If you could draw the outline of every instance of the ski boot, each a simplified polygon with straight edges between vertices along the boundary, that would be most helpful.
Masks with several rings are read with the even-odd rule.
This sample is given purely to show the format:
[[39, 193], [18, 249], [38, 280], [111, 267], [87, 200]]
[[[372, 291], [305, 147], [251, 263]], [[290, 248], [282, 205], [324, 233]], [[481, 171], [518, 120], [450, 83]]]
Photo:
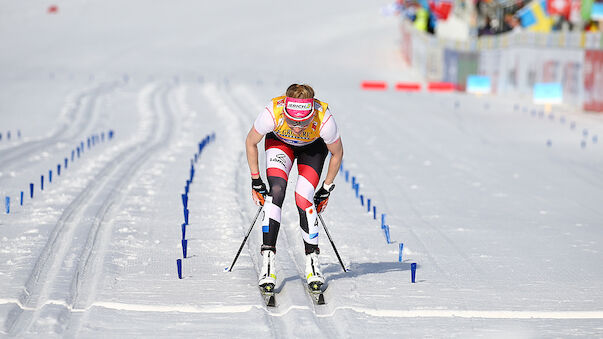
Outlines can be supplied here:
[[321, 292], [321, 288], [325, 281], [324, 277], [319, 267], [319, 262], [318, 258], [319, 250], [306, 255], [306, 268], [305, 270], [308, 287], [311, 292]]
[[264, 292], [269, 293], [273, 292], [275, 287], [276, 282], [275, 257], [275, 247], [263, 246], [261, 252], [263, 260], [260, 275], [259, 285], [260, 289]]

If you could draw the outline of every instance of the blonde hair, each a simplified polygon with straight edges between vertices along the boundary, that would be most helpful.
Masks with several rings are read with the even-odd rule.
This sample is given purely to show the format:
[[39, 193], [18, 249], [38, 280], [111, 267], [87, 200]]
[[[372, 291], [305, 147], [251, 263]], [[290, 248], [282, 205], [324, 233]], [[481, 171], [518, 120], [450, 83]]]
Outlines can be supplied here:
[[314, 91], [312, 87], [306, 84], [292, 84], [287, 88], [286, 92], [286, 96], [288, 97], [300, 99], [307, 99], [314, 98]]

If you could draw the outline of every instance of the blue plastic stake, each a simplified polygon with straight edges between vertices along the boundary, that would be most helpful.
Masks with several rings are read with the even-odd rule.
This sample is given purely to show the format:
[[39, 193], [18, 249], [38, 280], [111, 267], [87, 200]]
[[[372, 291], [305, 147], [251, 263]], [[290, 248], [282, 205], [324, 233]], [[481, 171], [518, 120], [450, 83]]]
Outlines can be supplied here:
[[404, 247], [403, 243], [400, 243], [399, 246], [399, 254], [398, 261], [401, 262], [403, 261], [403, 245]]
[[182, 240], [182, 244], [183, 256], [185, 258], [187, 258], [187, 240], [185, 239], [186, 240]]
[[186, 239], [186, 225], [184, 222], [181, 227], [182, 229], [182, 240]]
[[41, 175], [41, 181], [40, 179], [41, 183], [41, 189], [43, 192], [44, 188], [44, 177], [45, 176]]
[[10, 197], [8, 196], [6, 196], [5, 200], [6, 210], [6, 214], [9, 214], [10, 212]]
[[61, 170], [61, 165], [59, 164], [57, 164], [57, 175], [60, 176]]
[[355, 176], [352, 176], [352, 188], [354, 189], [356, 185], [356, 180]]
[[108, 137], [110, 141], [112, 139], [114, 135], [114, 131], [112, 130], [109, 131], [109, 135]]
[[68, 165], [68, 158], [64, 158], [64, 168], [67, 169]]
[[349, 182], [349, 171], [346, 170], [345, 173], [345, 181], [348, 182]]
[[104, 132], [101, 132], [101, 142], [104, 142], [105, 134]]
[[11, 132], [9, 131], [7, 131], [7, 140], [10, 140], [11, 136]]
[[182, 199], [183, 206], [186, 210], [188, 206], [188, 196], [185, 194], [183, 194], [181, 195]]
[[415, 263], [411, 263], [411, 282], [414, 283], [415, 283], [416, 274], [416, 270], [417, 264]]
[[385, 214], [381, 214], [381, 226], [382, 228], [385, 224]]
[[177, 266], [178, 278], [181, 279], [182, 279], [182, 259], [177, 259]]
[[359, 196], [359, 185], [358, 183], [356, 184], [354, 190], [355, 188], [355, 195], [357, 199]]
[[369, 198], [367, 198], [367, 213], [370, 213], [371, 207], [371, 199]]
[[49, 183], [52, 183], [52, 170], [49, 170]]
[[20, 203], [21, 207], [23, 205], [24, 193], [23, 191], [20, 191]]
[[75, 152], [73, 149], [71, 152], [71, 160], [73, 163], [74, 160]]
[[184, 223], [187, 224], [189, 223], [189, 211], [186, 207], [184, 210]]
[[30, 198], [33, 198], [34, 192], [34, 184], [32, 183], [30, 183]]
[[383, 229], [384, 229], [386, 240], [387, 244], [389, 244], [391, 243], [390, 238], [390, 229], [388, 225], [384, 225]]
[[80, 158], [80, 149], [78, 145], [77, 150], [77, 157]]
[[376, 206], [373, 206], [373, 217], [375, 221], [376, 219], [376, 213], [377, 215], [376, 210]]
[[364, 196], [361, 194], [360, 196], [361, 206], [364, 206]]

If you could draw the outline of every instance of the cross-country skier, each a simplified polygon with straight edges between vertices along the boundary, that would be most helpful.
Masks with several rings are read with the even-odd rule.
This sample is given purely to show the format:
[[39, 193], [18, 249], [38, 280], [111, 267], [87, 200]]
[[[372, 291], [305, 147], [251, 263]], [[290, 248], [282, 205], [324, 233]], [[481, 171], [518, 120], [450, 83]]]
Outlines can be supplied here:
[[[306, 256], [306, 265], [305, 272], [308, 285], [316, 291], [325, 281], [319, 267], [319, 256], [317, 213], [323, 212], [326, 207], [330, 193], [334, 188], [334, 180], [340, 167], [343, 155], [343, 147], [336, 124], [327, 103], [314, 98], [314, 90], [307, 84], [292, 84], [286, 89], [286, 94], [272, 99], [257, 117], [246, 139], [246, 152], [252, 180], [252, 195], [256, 204], [264, 206], [264, 218], [262, 223], [263, 239], [261, 250], [263, 261], [259, 284], [265, 290], [272, 290], [276, 282], [275, 264], [276, 245], [281, 219], [281, 212], [290, 170], [296, 158], [298, 175], [295, 191], [295, 199], [299, 214]], [[270, 189], [269, 193], [259, 174], [257, 145], [265, 135], [266, 174]], [[328, 151], [331, 155], [326, 176], [320, 188], [316, 191]]]

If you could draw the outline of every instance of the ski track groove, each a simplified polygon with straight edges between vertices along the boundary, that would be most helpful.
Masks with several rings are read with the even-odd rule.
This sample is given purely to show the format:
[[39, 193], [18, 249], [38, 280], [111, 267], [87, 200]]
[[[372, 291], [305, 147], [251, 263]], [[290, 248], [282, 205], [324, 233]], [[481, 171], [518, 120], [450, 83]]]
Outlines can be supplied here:
[[[110, 209], [114, 200], [112, 194], [118, 189], [120, 185], [126, 183], [129, 178], [150, 155], [151, 151], [160, 146], [161, 139], [151, 146], [145, 147], [155, 134], [150, 132], [147, 138], [127, 147], [118, 155], [109, 161], [93, 181], [87, 185], [65, 210], [59, 219], [37, 261], [18, 301], [17, 307], [10, 312], [5, 324], [8, 334], [16, 336], [27, 331], [37, 318], [46, 304], [39, 305], [41, 300], [48, 297], [48, 291], [57, 283], [56, 279], [62, 268], [58, 267], [65, 259], [71, 246], [77, 247], [75, 250], [87, 252], [87, 259], [79, 263], [76, 270], [72, 272], [72, 285], [65, 300], [65, 309], [74, 310], [73, 304], [68, 303], [68, 301], [78, 302], [78, 290], [82, 284], [79, 280], [79, 276], [86, 273], [88, 261], [94, 253], [94, 249], [97, 233], [102, 222], [104, 214]], [[73, 216], [78, 216], [78, 211], [94, 208], [97, 202], [94, 198], [98, 196], [99, 188], [107, 190], [108, 195], [106, 199], [97, 210], [92, 227], [88, 229], [88, 240], [82, 249], [74, 245], [74, 238], [69, 236], [75, 232], [79, 220], [73, 220]], [[112, 186], [114, 178], [117, 178], [117, 186]], [[158, 119], [154, 118], [150, 120], [156, 124]]]
[[[328, 298], [326, 305], [316, 305], [305, 288], [303, 278], [305, 276], [304, 271], [300, 266], [293, 252], [294, 249], [299, 250], [298, 246], [291, 242], [287, 233], [287, 228], [282, 225], [278, 236], [284, 238], [286, 245], [286, 251], [280, 251], [280, 253], [286, 253], [288, 257], [283, 261], [281, 258], [280, 263], [287, 262], [293, 267], [281, 267], [281, 272], [289, 269], [298, 272], [298, 282], [301, 288], [297, 288], [298, 284], [294, 281], [290, 281], [288, 287], [290, 287], [295, 284], [296, 287], [289, 293], [284, 293], [285, 286], [282, 280], [277, 289], [276, 301], [277, 303], [276, 309], [280, 310], [279, 303], [284, 299], [293, 302], [289, 295], [291, 293], [302, 293], [306, 295], [307, 309], [311, 311], [311, 319], [314, 324], [314, 329], [320, 333], [329, 337], [341, 337], [342, 333], [337, 323], [330, 319], [320, 318], [321, 315], [333, 309], [330, 305]], [[222, 91], [221, 96], [225, 99], [222, 99], [230, 109], [239, 118], [242, 131], [246, 131], [245, 126], [254, 121], [256, 117], [256, 112], [250, 112], [246, 107], [255, 107], [255, 105], [249, 105], [241, 102], [241, 95], [246, 97], [245, 103], [257, 101], [257, 96], [250, 94], [247, 86], [239, 85], [233, 92], [230, 86], [225, 87], [226, 91]], [[241, 152], [239, 166], [236, 174], [237, 178], [245, 177], [246, 161], [246, 157]], [[280, 334], [287, 333], [296, 333], [296, 329], [289, 326], [288, 321], [284, 320], [279, 322], [279, 328], [284, 329], [275, 332]], [[259, 248], [252, 250], [253, 245], [248, 246], [251, 258], [255, 258], [254, 253], [257, 255]], [[270, 322], [273, 328], [275, 324], [274, 317], [275, 314], [266, 308], [271, 317]], [[259, 263], [252, 259], [258, 278], [260, 272], [258, 271]], [[245, 194], [241, 191], [241, 199], [237, 199], [240, 206], [240, 210], [244, 210], [241, 200]], [[246, 184], [241, 185], [239, 183], [238, 188], [246, 187]], [[260, 219], [255, 223], [261, 223]], [[239, 180], [235, 178], [235, 183]], [[289, 187], [290, 190], [295, 187]], [[250, 219], [248, 215], [246, 219]]]
[[[155, 153], [169, 144], [172, 138], [174, 122], [172, 111], [167, 102], [170, 88], [163, 86], [161, 95], [152, 96], [155, 105], [153, 122], [154, 126], [150, 130], [155, 131], [162, 127], [161, 133], [151, 133], [155, 138], [150, 146], [133, 156], [128, 166], [120, 168], [121, 171], [111, 176], [118, 179], [116, 184], [110, 185], [111, 191], [116, 192], [105, 200], [95, 217], [93, 226], [87, 240], [83, 255], [86, 259], [79, 262], [77, 271], [73, 278], [69, 303], [74, 310], [85, 309], [91, 302], [99, 277], [102, 272], [102, 260], [106, 243], [110, 238], [110, 232], [107, 232], [106, 227], [101, 227], [105, 217], [110, 211], [112, 206], [123, 200], [123, 190], [119, 190], [131, 181], [134, 175], [145, 162]], [[76, 337], [83, 320], [77, 318], [75, 326], [70, 323], [67, 330], [70, 336]], [[163, 119], [159, 122], [162, 117], [158, 112], [163, 112]], [[106, 241], [97, 241], [101, 238]], [[106, 224], [112, 225], [112, 221]]]
[[[0, 150], [0, 158], [2, 158], [2, 169], [19, 167], [18, 164], [28, 161], [29, 156], [62, 142], [72, 142], [78, 139], [91, 125], [96, 112], [95, 105], [101, 95], [106, 94], [114, 90], [119, 85], [116, 83], [103, 83], [92, 89], [85, 90], [76, 97], [74, 107], [68, 109], [66, 117], [61, 119], [66, 121], [53, 133], [49, 136], [38, 140], [29, 141], [4, 150]], [[74, 123], [72, 121], [76, 119]]]

